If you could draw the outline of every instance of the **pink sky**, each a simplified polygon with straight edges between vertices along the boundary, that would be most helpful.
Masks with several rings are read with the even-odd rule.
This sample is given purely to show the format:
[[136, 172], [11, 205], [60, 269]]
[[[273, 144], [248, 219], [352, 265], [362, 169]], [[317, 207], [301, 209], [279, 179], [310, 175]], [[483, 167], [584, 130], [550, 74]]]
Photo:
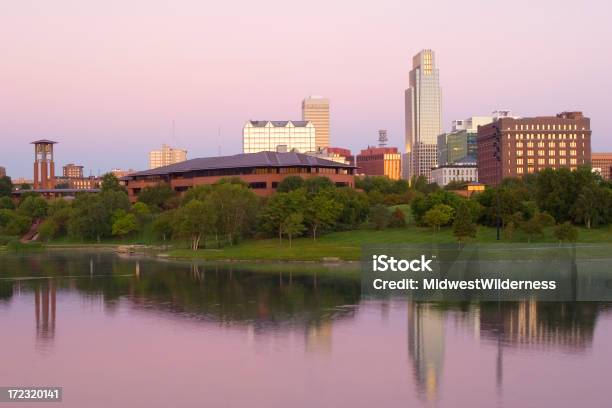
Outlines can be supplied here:
[[[76, 162], [97, 174], [113, 167], [145, 168], [147, 152], [165, 142], [189, 149], [189, 158], [218, 154], [233, 154], [241, 152], [241, 129], [247, 119], [300, 119], [300, 100], [309, 94], [319, 94], [331, 98], [332, 120], [332, 144], [357, 150], [375, 142], [378, 128], [387, 128], [392, 145], [403, 146], [403, 92], [407, 85], [412, 56], [422, 48], [435, 49], [443, 90], [444, 127], [449, 129], [451, 120], [486, 114], [501, 107], [521, 116], [554, 114], [564, 110], [583, 110], [592, 120], [594, 151], [612, 150], [612, 119], [609, 113], [612, 58], [611, 6], [605, 1], [513, 1], [496, 4], [486, 0], [442, 1], [376, 1], [312, 0], [297, 3], [278, 0], [212, 2], [177, 0], [109, 0], [102, 2], [70, 0], [39, 1], [23, 0], [0, 4], [0, 166], [6, 166], [10, 176], [31, 176], [32, 139], [49, 138], [61, 142], [56, 148], [57, 165]], [[172, 138], [172, 120], [176, 120], [176, 138]]]

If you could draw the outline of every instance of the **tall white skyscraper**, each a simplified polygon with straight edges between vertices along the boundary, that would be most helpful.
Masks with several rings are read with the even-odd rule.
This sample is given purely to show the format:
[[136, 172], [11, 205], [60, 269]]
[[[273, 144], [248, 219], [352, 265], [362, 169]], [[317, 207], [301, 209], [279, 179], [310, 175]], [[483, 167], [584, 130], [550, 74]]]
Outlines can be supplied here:
[[403, 163], [403, 176], [408, 179], [415, 175], [423, 175], [431, 181], [431, 169], [437, 165], [437, 136], [442, 133], [441, 94], [441, 89], [439, 85], [439, 73], [435, 63], [435, 55], [432, 50], [424, 49], [413, 57], [413, 67], [409, 74], [409, 87], [405, 92], [405, 153]]

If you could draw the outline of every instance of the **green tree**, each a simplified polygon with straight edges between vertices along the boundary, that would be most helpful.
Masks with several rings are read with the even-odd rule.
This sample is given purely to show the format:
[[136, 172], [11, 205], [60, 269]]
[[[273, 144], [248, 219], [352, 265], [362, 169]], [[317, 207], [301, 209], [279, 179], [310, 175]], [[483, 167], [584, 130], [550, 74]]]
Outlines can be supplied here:
[[414, 190], [418, 191], [425, 194], [429, 192], [428, 189], [428, 182], [426, 177], [421, 175], [417, 176], [413, 176], [410, 183]]
[[455, 215], [453, 225], [453, 233], [461, 244], [466, 238], [472, 238], [476, 236], [477, 228], [476, 224], [473, 221], [473, 216], [471, 211], [467, 202], [463, 202], [458, 208]]
[[218, 218], [218, 214], [213, 207], [211, 201], [202, 202], [194, 199], [176, 211], [176, 222], [175, 226], [177, 234], [181, 237], [187, 238], [190, 243], [190, 248], [194, 251], [198, 249], [201, 239], [208, 234], [212, 234], [216, 232]]
[[10, 177], [6, 176], [2, 176], [4, 177], [0, 177], [0, 197], [8, 196], [10, 197], [13, 187], [13, 185]]
[[137, 221], [135, 214], [127, 213], [120, 216], [113, 222], [112, 229], [112, 235], [115, 236], [124, 237], [138, 230], [138, 226]]
[[[108, 207], [103, 197], [103, 193], [98, 194], [92, 193], [85, 193], [77, 195], [73, 202], [73, 211], [68, 223], [68, 232], [71, 236], [82, 239], [96, 239], [99, 243], [101, 238], [112, 234], [112, 215], [117, 209]], [[108, 200], [110, 203], [114, 200]]]
[[186, 205], [190, 200], [196, 199], [201, 201], [205, 201], [209, 197], [213, 190], [213, 185], [200, 185], [189, 189], [185, 192], [183, 196], [181, 205]]
[[520, 224], [520, 228], [527, 234], [528, 238], [529, 243], [533, 237], [543, 235], [545, 227], [550, 226], [554, 224], [554, 218], [547, 213], [537, 212], [528, 220], [524, 221]]
[[25, 215], [31, 218], [41, 218], [47, 216], [48, 205], [47, 201], [43, 198], [39, 196], [29, 196], [19, 204], [18, 210], [21, 214]]
[[277, 193], [268, 199], [260, 214], [260, 224], [263, 230], [277, 235], [279, 239], [279, 243], [282, 242], [282, 237], [283, 233], [282, 224], [289, 215], [295, 213], [300, 212], [305, 208], [307, 200], [304, 188], [284, 193]]
[[101, 190], [105, 192], [108, 191], [125, 191], [124, 187], [120, 183], [117, 177], [112, 173], [107, 173], [102, 176], [101, 186]]
[[441, 226], [448, 224], [453, 218], [454, 211], [452, 207], [448, 205], [444, 204], [438, 204], [426, 212], [423, 218], [425, 225], [432, 227], [435, 232], [439, 230]]
[[564, 224], [559, 224], [554, 228], [553, 233], [555, 237], [560, 243], [565, 242], [576, 242], [578, 238], [578, 230], [569, 222], [562, 223]]
[[461, 202], [465, 199], [450, 191], [440, 190], [426, 195], [417, 195], [412, 202], [411, 205], [412, 214], [417, 224], [425, 224], [424, 217], [426, 213], [437, 205], [442, 204], [449, 206], [453, 209], [456, 209]]
[[49, 238], [54, 238], [57, 236], [65, 235], [68, 230], [68, 223], [72, 215], [72, 208], [71, 203], [61, 198], [58, 199], [55, 199], [49, 202], [48, 215], [48, 220], [52, 220], [56, 227], [54, 234]]
[[176, 194], [169, 184], [165, 183], [161, 183], [154, 186], [149, 186], [142, 189], [138, 195], [138, 201], [142, 202], [148, 205], [151, 210], [158, 211], [166, 208], [165, 203], [169, 200], [175, 196]]
[[342, 210], [338, 218], [336, 225], [337, 229], [346, 230], [355, 229], [367, 220], [369, 209], [368, 199], [366, 194], [349, 187], [343, 187], [336, 189], [334, 196], [335, 200], [342, 205]]
[[397, 207], [396, 207], [394, 211], [392, 212], [389, 225], [394, 228], [401, 228], [406, 226], [406, 216], [404, 212], [401, 208]]
[[137, 202], [133, 205], [131, 210], [135, 217], [138, 225], [138, 228], [142, 230], [145, 224], [151, 217], [151, 212], [149, 208], [145, 203], [141, 202]]
[[56, 221], [53, 218], [49, 218], [42, 222], [38, 230], [39, 238], [43, 241], [49, 241], [57, 236], [59, 231], [59, 227]]
[[164, 242], [172, 236], [174, 230], [174, 226], [176, 221], [176, 210], [170, 210], [161, 213], [155, 217], [152, 223], [151, 227], [153, 232], [156, 236], [161, 238]]
[[504, 237], [505, 240], [512, 241], [513, 239], [514, 234], [517, 228], [517, 224], [513, 221], [509, 221], [505, 223], [503, 231]]
[[304, 213], [303, 220], [309, 227], [312, 234], [313, 240], [316, 240], [317, 233], [320, 229], [332, 227], [338, 218], [342, 210], [342, 205], [334, 200], [333, 194], [326, 193], [326, 189], [316, 194], [308, 199]]
[[130, 208], [130, 204], [128, 196], [125, 191], [113, 190], [108, 190], [100, 193], [97, 195], [110, 214], [114, 213], [117, 209], [121, 209], [128, 213]]
[[380, 230], [385, 229], [389, 225], [390, 219], [390, 213], [386, 206], [382, 205], [375, 205], [370, 209], [369, 214], [369, 221], [373, 228]]
[[306, 229], [303, 223], [304, 219], [302, 213], [297, 212], [291, 214], [284, 219], [282, 223], [282, 230], [285, 235], [287, 235], [289, 242], [289, 247], [293, 246], [292, 245], [292, 238], [299, 235]]
[[16, 211], [5, 209], [0, 209], [0, 229], [3, 235], [20, 235], [24, 233], [29, 229], [32, 222], [31, 218]]
[[2, 197], [0, 197], [0, 209], [7, 209], [11, 210], [15, 209], [15, 206], [13, 202], [10, 197], [6, 196]]
[[236, 242], [245, 235], [253, 232], [259, 209], [259, 198], [243, 183], [231, 182], [232, 178], [227, 181], [222, 180], [213, 186], [213, 191], [210, 197], [211, 204], [217, 215], [217, 229], [219, 234], [223, 234], [231, 245]]
[[286, 193], [295, 190], [299, 189], [304, 188], [304, 180], [302, 177], [293, 175], [294, 176], [289, 176], [285, 177], [282, 181], [278, 183], [277, 190], [275, 190], [279, 193]]
[[320, 176], [310, 178], [306, 179], [304, 183], [304, 187], [308, 194], [316, 194], [323, 190], [330, 189], [335, 189], [335, 185], [328, 177]]
[[592, 225], [596, 225], [601, 222], [604, 217], [602, 217], [602, 191], [597, 185], [587, 185], [581, 189], [581, 191], [577, 197], [572, 211], [573, 219], [577, 222], [584, 223], [587, 229], [590, 229]]

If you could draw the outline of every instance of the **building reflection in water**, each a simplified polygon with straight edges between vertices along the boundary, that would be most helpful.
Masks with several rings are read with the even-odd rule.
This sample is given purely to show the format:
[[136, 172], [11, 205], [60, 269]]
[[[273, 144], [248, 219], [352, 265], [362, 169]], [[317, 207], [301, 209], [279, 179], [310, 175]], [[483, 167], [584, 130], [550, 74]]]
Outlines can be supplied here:
[[56, 285], [53, 279], [49, 279], [44, 283], [37, 285], [34, 289], [35, 318], [36, 326], [36, 336], [38, 342], [47, 343], [52, 341], [55, 335], [56, 311]]
[[408, 352], [413, 366], [415, 382], [419, 396], [428, 400], [432, 400], [436, 398], [438, 392], [439, 382], [442, 373], [444, 360], [445, 322], [444, 312], [436, 308], [435, 304], [410, 302], [408, 306]]
[[312, 323], [306, 327], [306, 352], [314, 352], [321, 353], [319, 352], [330, 353], [332, 349], [332, 320], [326, 320], [316, 323]]
[[497, 303], [491, 302], [462, 305], [408, 302], [408, 349], [418, 393], [423, 400], [434, 401], [438, 395], [444, 367], [446, 325], [454, 322], [473, 333], [476, 340], [484, 340], [495, 347], [495, 373], [497, 392], [501, 393], [503, 388], [504, 368], [504, 348], [536, 348], [575, 352], [581, 352], [591, 347], [595, 325], [599, 311], [599, 305], [595, 303], [567, 303], [537, 302], [533, 300]]
[[507, 303], [501, 304], [496, 307], [481, 307], [481, 337], [499, 342], [504, 346], [517, 347], [531, 347], [565, 349], [576, 352], [585, 350], [591, 345], [595, 323], [598, 313], [598, 308], [596, 304], [588, 303], [566, 303], [538, 302], [532, 300], [513, 303]]

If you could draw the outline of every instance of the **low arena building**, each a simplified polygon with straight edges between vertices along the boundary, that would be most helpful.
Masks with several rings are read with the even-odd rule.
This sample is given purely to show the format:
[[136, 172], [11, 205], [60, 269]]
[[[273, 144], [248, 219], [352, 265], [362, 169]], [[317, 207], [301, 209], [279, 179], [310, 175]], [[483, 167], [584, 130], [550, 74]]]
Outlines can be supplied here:
[[294, 152], [284, 153], [266, 151], [264, 152], [241, 154], [230, 156], [210, 157], [193, 159], [167, 166], [134, 173], [121, 178], [126, 187], [131, 201], [135, 202], [139, 193], [143, 188], [161, 183], [167, 183], [176, 191], [180, 193], [198, 185], [212, 184], [223, 178], [232, 177], [238, 177], [249, 185], [257, 195], [266, 196], [274, 193], [278, 185], [285, 177], [294, 175], [306, 178], [321, 176], [327, 177], [338, 186], [354, 187], [354, 174], [355, 166]]

